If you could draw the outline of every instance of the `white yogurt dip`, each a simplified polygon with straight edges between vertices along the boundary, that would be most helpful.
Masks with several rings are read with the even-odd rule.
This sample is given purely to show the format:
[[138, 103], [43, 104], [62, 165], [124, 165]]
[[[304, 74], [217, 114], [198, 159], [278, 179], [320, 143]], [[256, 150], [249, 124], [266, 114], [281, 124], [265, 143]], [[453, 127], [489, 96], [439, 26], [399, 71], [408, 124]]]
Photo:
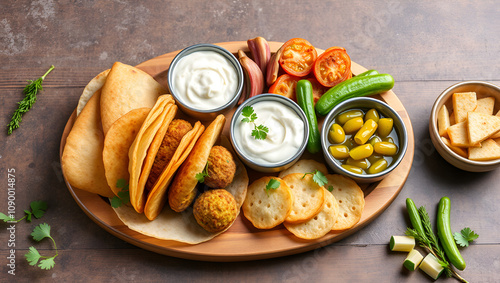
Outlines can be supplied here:
[[217, 108], [224, 105], [230, 101], [236, 93], [238, 85], [238, 78], [236, 70], [229, 60], [222, 55], [214, 51], [197, 51], [181, 58], [175, 66], [172, 77], [173, 84], [173, 88], [179, 100], [186, 105], [199, 110], [208, 110]]
[[[298, 115], [289, 107], [277, 101], [261, 101], [251, 105], [258, 118], [252, 123], [244, 122], [240, 121], [245, 118], [241, 113], [234, 128], [234, 139], [239, 148], [246, 157], [258, 163], [265, 165], [271, 165], [280, 163], [289, 159], [295, 155], [299, 150], [303, 142], [305, 128], [304, 123]], [[265, 125], [269, 130], [265, 139], [261, 140], [257, 139], [252, 135], [252, 131], [259, 125]]]

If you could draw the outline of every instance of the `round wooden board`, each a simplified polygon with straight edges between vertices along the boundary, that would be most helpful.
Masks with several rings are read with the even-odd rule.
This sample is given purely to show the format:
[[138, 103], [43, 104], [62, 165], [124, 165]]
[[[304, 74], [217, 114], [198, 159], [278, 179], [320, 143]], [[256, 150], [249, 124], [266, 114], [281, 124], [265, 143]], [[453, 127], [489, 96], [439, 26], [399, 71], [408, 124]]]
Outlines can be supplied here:
[[[407, 112], [394, 92], [390, 91], [374, 97], [384, 101], [395, 109], [402, 118], [407, 128], [409, 140], [406, 155], [398, 167], [390, 174], [380, 182], [369, 184], [360, 184], [365, 194], [365, 207], [360, 221], [353, 228], [343, 232], [331, 232], [318, 240], [302, 240], [297, 238], [285, 229], [283, 225], [270, 230], [258, 230], [240, 214], [231, 228], [224, 233], [210, 241], [195, 245], [184, 244], [174, 241], [161, 240], [146, 236], [131, 230], [121, 222], [107, 201], [101, 197], [72, 187], [66, 180], [67, 186], [74, 199], [81, 208], [93, 221], [112, 234], [136, 246], [158, 253], [181, 258], [208, 261], [239, 261], [263, 259], [299, 253], [322, 247], [342, 239], [356, 232], [379, 216], [393, 201], [402, 189], [410, 171], [414, 153], [414, 138], [412, 126]], [[151, 75], [166, 87], [166, 76], [169, 65], [172, 60], [179, 51], [175, 51], [157, 57], [142, 63], [137, 66]], [[239, 49], [249, 51], [245, 41], [220, 43], [216, 44], [236, 54]], [[64, 130], [61, 141], [60, 152], [61, 156], [68, 135], [76, 118], [76, 109], [69, 119]], [[367, 71], [364, 67], [352, 62], [352, 71], [354, 75]], [[283, 44], [279, 42], [268, 42], [273, 53]], [[250, 182], [263, 174], [249, 170]], [[312, 156], [305, 154], [302, 158], [314, 158], [324, 163], [323, 157], [319, 154]], [[227, 122], [223, 134], [228, 135], [229, 130]], [[231, 112], [227, 114], [230, 121]], [[318, 49], [318, 54], [324, 51]]]

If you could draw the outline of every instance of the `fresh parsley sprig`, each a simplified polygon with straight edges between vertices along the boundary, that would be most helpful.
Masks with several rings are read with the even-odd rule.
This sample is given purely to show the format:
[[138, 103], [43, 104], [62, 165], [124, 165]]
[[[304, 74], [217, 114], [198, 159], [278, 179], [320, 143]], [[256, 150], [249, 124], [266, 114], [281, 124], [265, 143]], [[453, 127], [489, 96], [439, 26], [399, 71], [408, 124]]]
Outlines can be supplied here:
[[44, 201], [34, 201], [30, 203], [30, 205], [31, 211], [27, 210], [24, 210], [25, 214], [25, 216], [17, 220], [14, 219], [7, 215], [3, 213], [0, 213], [0, 220], [2, 220], [5, 222], [19, 222], [23, 220], [24, 219], [26, 219], [26, 221], [31, 222], [33, 216], [38, 219], [42, 217], [46, 211], [48, 207], [47, 203]]
[[207, 162], [202, 172], [196, 174], [195, 177], [198, 181], [200, 183], [204, 183], [205, 179], [205, 177], [210, 177], [208, 173], [208, 169], [209, 163]]
[[[312, 175], [313, 177], [313, 181], [319, 185], [320, 187], [325, 185], [328, 183], [328, 179], [326, 177], [323, 173], [316, 169], [314, 172], [306, 173], [304, 174], [302, 178], [303, 178], [307, 175]], [[329, 191], [333, 190], [333, 187], [330, 186], [328, 189], [329, 189]], [[331, 189], [329, 188], [331, 187]]]
[[252, 131], [252, 136], [256, 139], [262, 140], [266, 139], [269, 129], [265, 126], [261, 124], [262, 125], [256, 125], [255, 122], [256, 118], [257, 120], [257, 115], [254, 111], [253, 107], [249, 106], [247, 106], [242, 109], [242, 114], [245, 118], [242, 119], [242, 122], [252, 123], [254, 124], [254, 128]]
[[55, 67], [52, 65], [46, 73], [41, 77], [34, 81], [32, 80], [28, 81], [28, 85], [22, 90], [25, 95], [24, 99], [18, 102], [18, 109], [16, 109], [8, 125], [7, 133], [8, 135], [12, 134], [13, 130], [19, 128], [19, 125], [22, 120], [22, 116], [32, 108], [37, 99], [37, 93], [43, 89], [42, 84], [45, 78]]
[[266, 186], [265, 190], [267, 195], [269, 196], [270, 190], [275, 190], [279, 188], [280, 186], [280, 181], [272, 178], [273, 179], [270, 179]]
[[113, 208], [117, 208], [121, 206], [130, 202], [129, 185], [128, 185], [126, 180], [124, 179], [119, 179], [118, 181], [117, 179], [116, 187], [122, 189], [118, 192], [118, 196], [114, 196], [111, 200], [110, 203]]
[[34, 246], [29, 247], [29, 252], [25, 254], [26, 259], [31, 266], [37, 265], [40, 269], [48, 270], [54, 267], [55, 263], [54, 259], [58, 256], [58, 250], [55, 241], [50, 234], [51, 228], [47, 223], [43, 223], [35, 227], [31, 235], [35, 241], [39, 242], [45, 238], [48, 238], [52, 240], [55, 251], [55, 255], [51, 256], [52, 257], [46, 256], [42, 256]]

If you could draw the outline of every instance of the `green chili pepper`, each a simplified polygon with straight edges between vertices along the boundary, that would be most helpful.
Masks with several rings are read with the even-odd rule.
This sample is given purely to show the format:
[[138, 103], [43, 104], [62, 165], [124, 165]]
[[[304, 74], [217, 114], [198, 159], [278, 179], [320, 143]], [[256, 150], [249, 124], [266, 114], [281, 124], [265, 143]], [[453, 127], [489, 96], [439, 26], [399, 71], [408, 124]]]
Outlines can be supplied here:
[[300, 106], [305, 113], [308, 121], [309, 127], [309, 137], [307, 145], [307, 148], [310, 153], [316, 153], [321, 150], [321, 145], [320, 134], [318, 126], [317, 119], [314, 109], [314, 104], [312, 88], [312, 84], [307, 80], [298, 80], [296, 87], [296, 93], [298, 105]]
[[388, 74], [377, 74], [373, 75], [356, 76], [341, 83], [329, 89], [317, 102], [315, 108], [318, 113], [323, 116], [333, 109], [334, 106], [341, 102], [350, 98], [378, 94], [390, 90], [394, 85], [394, 80], [392, 76]]
[[442, 245], [446, 255], [451, 263], [459, 270], [464, 270], [466, 266], [465, 262], [459, 251], [452, 234], [450, 222], [450, 217], [451, 203], [449, 197], [442, 197], [439, 203], [437, 214], [437, 226], [438, 236]]

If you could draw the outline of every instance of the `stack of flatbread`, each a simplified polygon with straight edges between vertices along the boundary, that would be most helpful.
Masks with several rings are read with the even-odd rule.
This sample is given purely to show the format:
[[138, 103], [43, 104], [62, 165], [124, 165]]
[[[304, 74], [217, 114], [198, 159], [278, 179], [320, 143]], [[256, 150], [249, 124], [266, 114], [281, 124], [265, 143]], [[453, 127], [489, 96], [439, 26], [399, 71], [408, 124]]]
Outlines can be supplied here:
[[[111, 198], [118, 195], [122, 189], [117, 187], [118, 180], [125, 179], [129, 184], [130, 204], [115, 208], [118, 217], [131, 229], [152, 237], [195, 244], [211, 239], [221, 233], [209, 233], [198, 225], [190, 209], [181, 213], [173, 212], [167, 204], [167, 191], [177, 170], [185, 160], [198, 158], [196, 154], [190, 154], [196, 144], [207, 139], [201, 136], [219, 136], [220, 132], [209, 132], [213, 128], [222, 128], [226, 119], [217, 119], [213, 122], [223, 125], [205, 127], [198, 120], [192, 127], [187, 121], [189, 128], [183, 132], [173, 149], [167, 163], [154, 181], [148, 180], [157, 156], [167, 137], [173, 120], [179, 116], [174, 99], [166, 93], [166, 89], [148, 74], [137, 68], [117, 62], [111, 68], [99, 74], [86, 86], [78, 103], [76, 120], [67, 138], [62, 157], [62, 169], [67, 180], [73, 187]], [[248, 184], [248, 175], [243, 165], [237, 159], [237, 175], [227, 190], [232, 193], [240, 208], [245, 197]], [[149, 187], [145, 184], [149, 181], [155, 184]]]

